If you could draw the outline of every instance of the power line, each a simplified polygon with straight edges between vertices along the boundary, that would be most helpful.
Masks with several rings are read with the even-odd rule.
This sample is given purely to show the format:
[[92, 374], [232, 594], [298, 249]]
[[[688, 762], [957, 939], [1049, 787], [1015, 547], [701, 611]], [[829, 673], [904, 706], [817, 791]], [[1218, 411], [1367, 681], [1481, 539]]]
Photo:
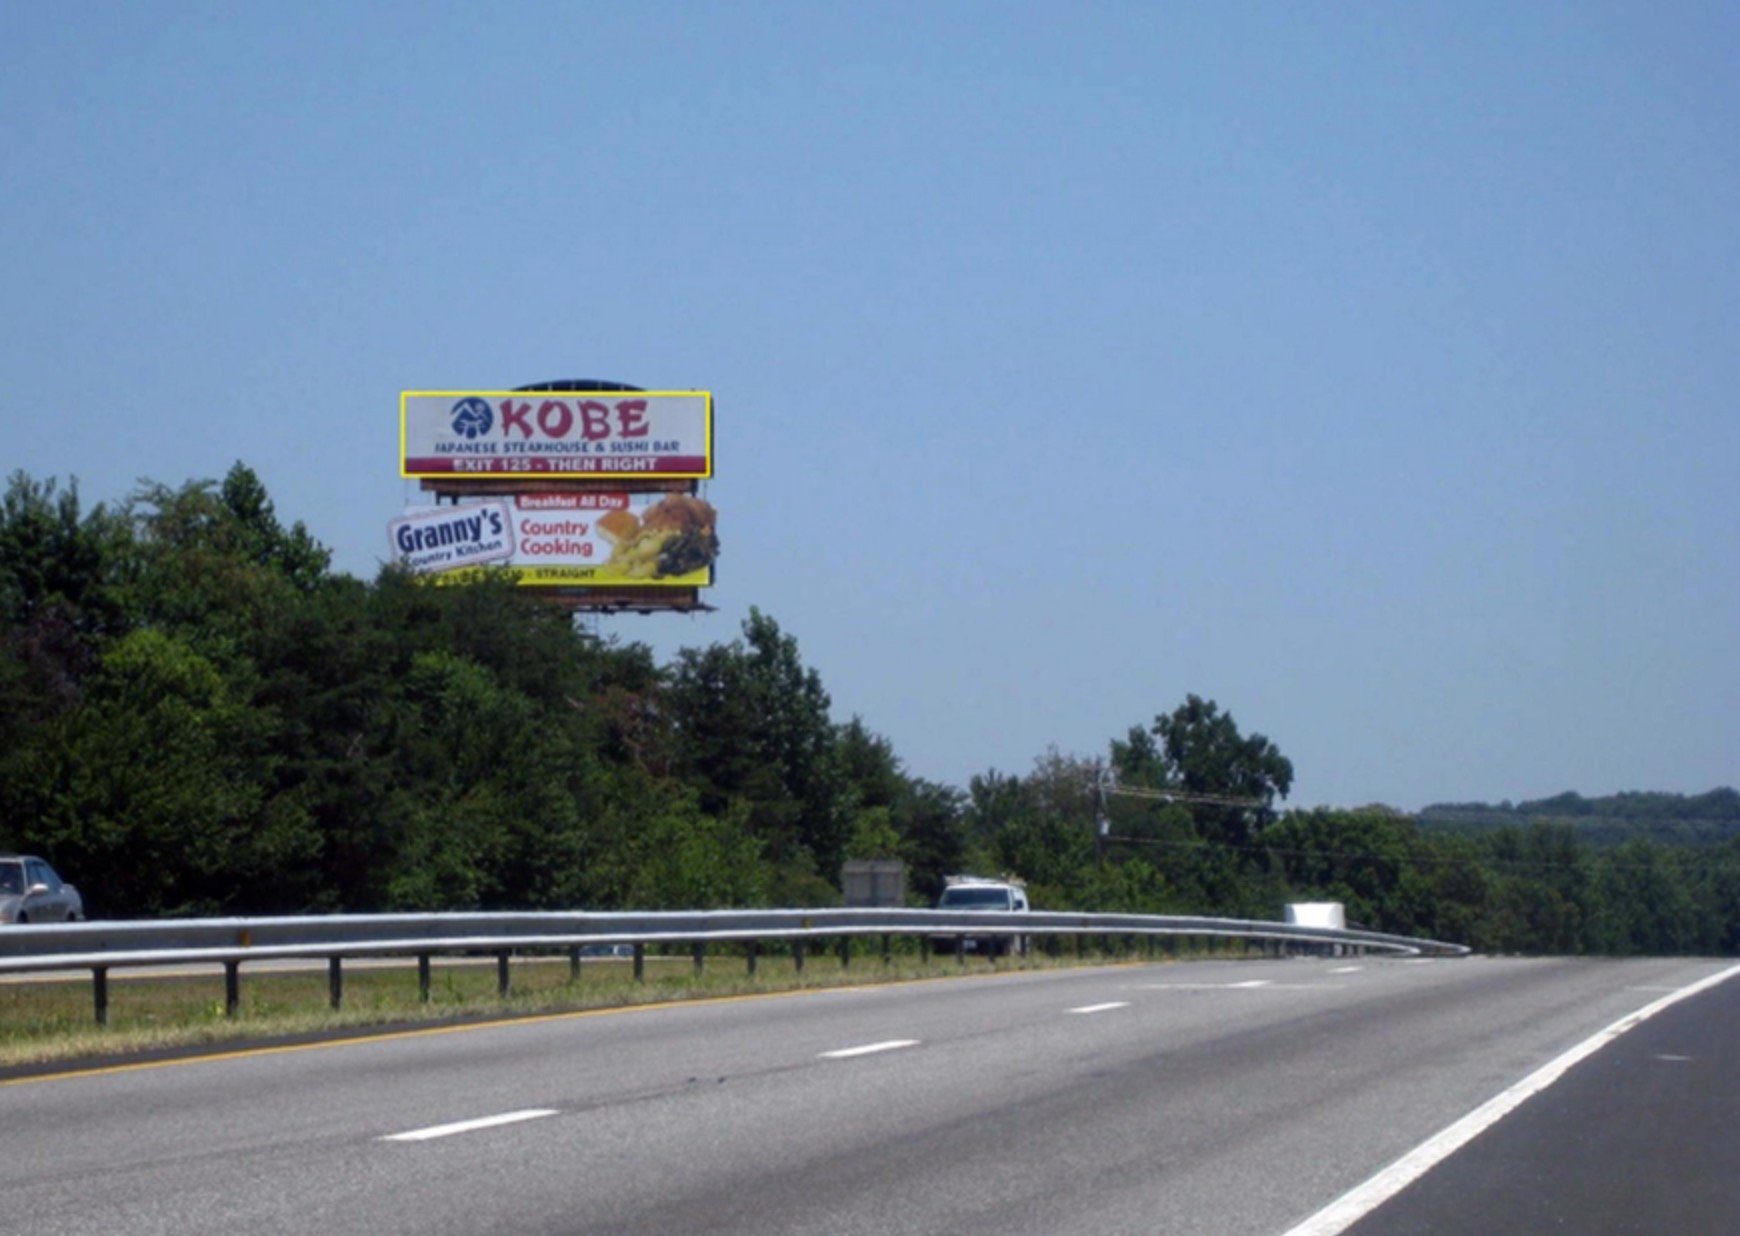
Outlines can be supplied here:
[[1170, 802], [1248, 808], [1263, 808], [1269, 805], [1268, 799], [1120, 785], [1110, 774], [1104, 774], [1100, 783], [1102, 794]]
[[[1421, 864], [1465, 865], [1480, 868], [1516, 868], [1532, 870], [1563, 870], [1572, 866], [1581, 855], [1561, 860], [1533, 860], [1409, 853], [1400, 856], [1369, 851], [1302, 849], [1266, 845], [1260, 842], [1244, 843], [1226, 842], [1207, 839], [1175, 840], [1106, 833], [1101, 838], [1109, 843], [1178, 849], [1215, 849], [1260, 852], [1277, 856], [1350, 861], [1357, 860]], [[1587, 870], [1659, 870], [1656, 864], [1605, 862], [1598, 859], [1591, 860]]]
[[[1266, 845], [1260, 842], [1240, 843], [1208, 840], [1168, 840], [1110, 833], [1109, 796], [1186, 804], [1247, 808], [1268, 808], [1269, 799], [1242, 797], [1119, 784], [1112, 769], [1101, 769], [1097, 779], [1100, 811], [1096, 826], [1096, 850], [1102, 852], [1106, 843], [1180, 849], [1215, 848], [1243, 851], [1260, 851], [1274, 856], [1347, 861], [1365, 860], [1404, 863], [1472, 866], [1483, 869], [1512, 869], [1546, 871], [1566, 870], [1584, 854], [1558, 860], [1503, 859], [1492, 857], [1410, 853], [1401, 856], [1373, 852], [1289, 848]], [[1657, 864], [1602, 861], [1598, 858], [1591, 860], [1585, 870], [1658, 870]]]

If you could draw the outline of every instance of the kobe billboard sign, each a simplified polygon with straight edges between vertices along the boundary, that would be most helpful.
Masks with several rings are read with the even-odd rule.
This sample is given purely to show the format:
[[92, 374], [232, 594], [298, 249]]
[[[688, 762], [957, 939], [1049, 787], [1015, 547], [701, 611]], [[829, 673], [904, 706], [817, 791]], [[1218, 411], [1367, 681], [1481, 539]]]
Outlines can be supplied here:
[[712, 398], [707, 391], [644, 392], [636, 391], [565, 393], [477, 391], [408, 391], [401, 394], [401, 473], [417, 477], [505, 476], [571, 476], [694, 479], [712, 476]]

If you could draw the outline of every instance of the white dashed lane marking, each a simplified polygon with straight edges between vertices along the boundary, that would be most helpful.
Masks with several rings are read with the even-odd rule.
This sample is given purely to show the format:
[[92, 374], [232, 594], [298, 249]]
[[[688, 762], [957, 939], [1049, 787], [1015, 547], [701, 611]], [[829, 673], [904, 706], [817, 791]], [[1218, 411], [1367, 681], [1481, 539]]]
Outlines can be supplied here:
[[1072, 1008], [1066, 1011], [1072, 1014], [1092, 1014], [1122, 1008], [1129, 1007], [1129, 1002], [1118, 1001], [1120, 1002], [1110, 1002]]
[[892, 1040], [820, 1053], [821, 1058], [834, 1059], [843, 1059], [914, 1046], [918, 1044], [918, 1040]]
[[1179, 991], [1252, 991], [1256, 990], [1275, 991], [1337, 990], [1343, 985], [1323, 983], [1281, 983], [1270, 980], [1252, 980], [1238, 983], [1174, 983], [1140, 984], [1133, 985], [1142, 990]]
[[558, 1113], [553, 1109], [529, 1109], [441, 1125], [384, 1136], [379, 1140], [399, 1142], [412, 1142], [425, 1141], [550, 1116]]

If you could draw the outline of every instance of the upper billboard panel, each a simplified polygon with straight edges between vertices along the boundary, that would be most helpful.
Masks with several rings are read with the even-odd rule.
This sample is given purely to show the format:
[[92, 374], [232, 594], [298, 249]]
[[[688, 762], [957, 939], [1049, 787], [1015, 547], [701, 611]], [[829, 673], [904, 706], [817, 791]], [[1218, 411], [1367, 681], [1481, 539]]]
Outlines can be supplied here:
[[619, 392], [406, 391], [401, 394], [401, 474], [412, 477], [512, 476], [692, 479], [712, 476], [712, 399], [709, 391]]

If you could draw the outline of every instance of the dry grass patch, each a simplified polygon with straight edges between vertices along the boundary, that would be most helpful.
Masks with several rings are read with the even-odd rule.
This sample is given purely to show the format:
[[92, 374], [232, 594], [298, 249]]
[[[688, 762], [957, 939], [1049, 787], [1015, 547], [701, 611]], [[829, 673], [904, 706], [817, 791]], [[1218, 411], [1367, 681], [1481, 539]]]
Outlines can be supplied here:
[[645, 981], [635, 981], [629, 959], [585, 959], [575, 981], [566, 958], [514, 958], [508, 998], [499, 996], [494, 959], [434, 959], [428, 1003], [421, 1001], [415, 961], [387, 966], [347, 963], [343, 973], [343, 1007], [332, 1010], [326, 967], [291, 971], [243, 966], [237, 1015], [226, 1015], [222, 967], [206, 973], [130, 977], [122, 970], [110, 971], [108, 1026], [95, 1025], [91, 980], [0, 981], [0, 1068], [120, 1056], [144, 1052], [476, 1018], [509, 1017], [726, 996], [945, 977], [1076, 964], [1037, 956], [1023, 959], [920, 960], [916, 954], [898, 955], [886, 966], [879, 956], [856, 956], [847, 967], [833, 954], [809, 956], [800, 974], [789, 956], [761, 956], [752, 977], [743, 956], [710, 956], [698, 974], [690, 956], [647, 956]]

